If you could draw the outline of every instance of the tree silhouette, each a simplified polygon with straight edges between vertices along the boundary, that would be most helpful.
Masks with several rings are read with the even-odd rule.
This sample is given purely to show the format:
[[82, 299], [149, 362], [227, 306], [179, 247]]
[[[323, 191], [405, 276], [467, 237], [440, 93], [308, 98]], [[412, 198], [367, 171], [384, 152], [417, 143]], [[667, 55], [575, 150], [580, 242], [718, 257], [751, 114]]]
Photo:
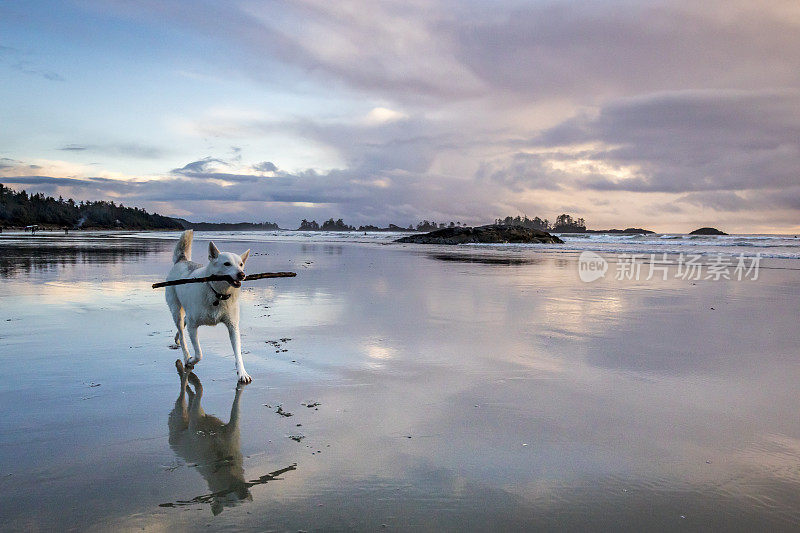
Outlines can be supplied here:
[[34, 225], [52, 226], [66, 228], [84, 228], [107, 229], [119, 228], [130, 229], [168, 229], [179, 230], [183, 228], [178, 220], [156, 214], [151, 214], [142, 209], [125, 207], [114, 202], [100, 201], [75, 203], [72, 199], [64, 200], [61, 196], [57, 199], [38, 193], [29, 195], [25, 190], [17, 192], [0, 184], [0, 225], [7, 227]]

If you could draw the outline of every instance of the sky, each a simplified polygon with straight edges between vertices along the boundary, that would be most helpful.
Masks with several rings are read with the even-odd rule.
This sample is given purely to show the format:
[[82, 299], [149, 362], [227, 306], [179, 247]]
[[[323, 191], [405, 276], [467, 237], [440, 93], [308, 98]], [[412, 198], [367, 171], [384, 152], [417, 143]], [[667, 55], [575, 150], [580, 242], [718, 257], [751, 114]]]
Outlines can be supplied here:
[[0, 2], [0, 181], [9, 187], [86, 200], [105, 199], [195, 221], [277, 221], [282, 227], [295, 228], [301, 219], [344, 218], [349, 224], [406, 225], [426, 219], [479, 225], [510, 214], [553, 219], [562, 212], [585, 218], [591, 229], [642, 227], [664, 232], [686, 232], [705, 225], [743, 233], [796, 233], [800, 231], [800, 4], [795, 0], [540, 1], [404, 0], [132, 1], [127, 0]]

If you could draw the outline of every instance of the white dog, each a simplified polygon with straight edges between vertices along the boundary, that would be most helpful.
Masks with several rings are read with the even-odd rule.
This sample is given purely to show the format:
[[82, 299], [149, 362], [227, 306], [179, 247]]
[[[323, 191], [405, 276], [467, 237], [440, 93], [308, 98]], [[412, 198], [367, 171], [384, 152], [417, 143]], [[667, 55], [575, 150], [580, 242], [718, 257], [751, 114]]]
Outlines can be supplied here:
[[[235, 358], [236, 370], [239, 382], [249, 384], [252, 380], [245, 370], [242, 358], [239, 325], [239, 297], [241, 282], [245, 277], [244, 266], [249, 254], [249, 249], [240, 256], [233, 253], [221, 253], [213, 243], [209, 242], [209, 264], [205, 266], [191, 261], [192, 229], [183, 233], [175, 247], [173, 254], [174, 265], [167, 276], [167, 280], [205, 277], [215, 275], [227, 275], [231, 281], [218, 281], [170, 286], [166, 287], [166, 299], [178, 330], [175, 341], [183, 350], [185, 366], [190, 369], [202, 359], [202, 351], [198, 342], [197, 329], [202, 325], [213, 326], [223, 322], [227, 327]], [[194, 357], [190, 357], [185, 341], [184, 322], [194, 350]]]

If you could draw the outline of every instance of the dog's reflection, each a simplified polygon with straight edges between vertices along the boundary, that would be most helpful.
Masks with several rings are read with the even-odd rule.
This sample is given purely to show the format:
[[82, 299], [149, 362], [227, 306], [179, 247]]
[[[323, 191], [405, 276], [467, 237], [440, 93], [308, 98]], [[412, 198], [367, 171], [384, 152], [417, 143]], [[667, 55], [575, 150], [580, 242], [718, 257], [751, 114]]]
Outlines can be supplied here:
[[180, 378], [180, 392], [169, 418], [169, 442], [171, 447], [189, 466], [196, 467], [208, 484], [211, 492], [191, 499], [159, 504], [162, 507], [176, 507], [208, 502], [214, 515], [221, 513], [225, 507], [232, 507], [245, 500], [252, 501], [251, 487], [282, 479], [281, 475], [297, 468], [296, 464], [262, 475], [249, 481], [245, 481], [239, 429], [239, 404], [244, 385], [237, 386], [228, 424], [218, 418], [204, 413], [201, 403], [203, 390], [200, 381], [195, 374], [185, 369], [181, 360], [175, 362]]
[[227, 424], [215, 416], [207, 415], [202, 408], [201, 402], [203, 391], [202, 384], [195, 374], [185, 369], [181, 361], [177, 359], [176, 364], [181, 383], [180, 393], [169, 418], [169, 443], [173, 450], [187, 463], [194, 464], [208, 484], [211, 494], [195, 498], [191, 502], [209, 502], [214, 515], [221, 513], [224, 508], [234, 506], [243, 500], [253, 500], [249, 488], [252, 484], [245, 481], [239, 429], [239, 407], [243, 386], [237, 387]]

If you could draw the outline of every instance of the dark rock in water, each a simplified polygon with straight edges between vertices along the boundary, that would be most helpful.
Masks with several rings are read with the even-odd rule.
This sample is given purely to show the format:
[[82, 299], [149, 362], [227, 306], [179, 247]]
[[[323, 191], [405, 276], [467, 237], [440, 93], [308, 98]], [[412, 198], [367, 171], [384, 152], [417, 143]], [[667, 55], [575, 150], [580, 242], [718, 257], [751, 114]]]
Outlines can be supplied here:
[[395, 242], [406, 243], [431, 244], [495, 243], [564, 243], [561, 239], [546, 232], [521, 226], [491, 225], [476, 227], [453, 227], [441, 229], [424, 234], [407, 236], [396, 240]]
[[715, 228], [709, 227], [703, 227], [693, 231], [688, 235], [728, 235], [728, 234], [719, 230]]
[[612, 229], [607, 231], [607, 233], [622, 234], [653, 234], [656, 232], [640, 228], [627, 228], [623, 230]]
[[600, 230], [586, 230], [586, 233], [597, 233], [620, 234], [653, 234], [656, 232], [640, 228], [627, 228], [623, 230], [618, 229]]

